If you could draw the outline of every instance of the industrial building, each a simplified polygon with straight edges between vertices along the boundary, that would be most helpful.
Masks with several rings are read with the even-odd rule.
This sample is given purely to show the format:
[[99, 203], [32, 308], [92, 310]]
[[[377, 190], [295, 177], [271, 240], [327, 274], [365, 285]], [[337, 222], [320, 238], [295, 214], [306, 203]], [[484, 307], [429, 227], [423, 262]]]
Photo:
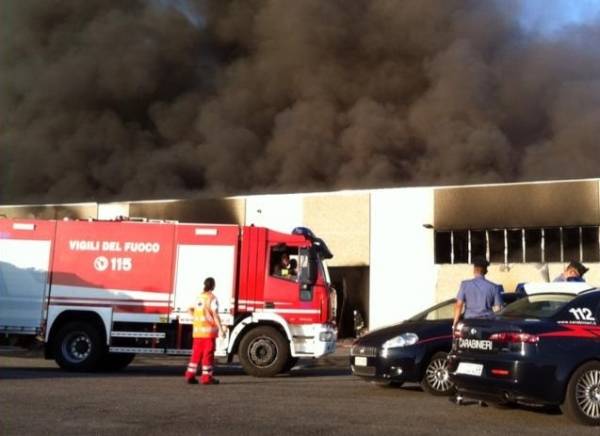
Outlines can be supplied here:
[[585, 277], [590, 284], [600, 283], [600, 179], [444, 187], [396, 188], [297, 194], [263, 195], [132, 202], [1, 206], [0, 215], [13, 218], [86, 219], [111, 219], [118, 216], [142, 217], [193, 222], [227, 223], [263, 226], [286, 232], [297, 226], [307, 226], [326, 241], [335, 256], [329, 263], [332, 280], [339, 293], [340, 332], [343, 337], [352, 335], [352, 311], [360, 310], [370, 329], [400, 321], [437, 302], [454, 296], [461, 280], [471, 277], [470, 261], [475, 256], [486, 256], [492, 263], [488, 277], [511, 292], [519, 282], [547, 281], [558, 275], [570, 259], [578, 259], [591, 268]]

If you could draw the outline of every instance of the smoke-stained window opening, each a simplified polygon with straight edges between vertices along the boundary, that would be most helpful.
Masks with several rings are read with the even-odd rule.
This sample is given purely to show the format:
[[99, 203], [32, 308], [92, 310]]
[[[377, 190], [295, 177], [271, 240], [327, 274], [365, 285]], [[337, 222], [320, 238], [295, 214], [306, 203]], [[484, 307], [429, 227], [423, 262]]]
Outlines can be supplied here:
[[489, 243], [486, 251], [490, 254], [486, 257], [491, 261], [489, 262], [498, 263], [505, 262], [505, 251], [504, 230], [492, 230], [487, 232], [489, 236]]
[[524, 262], [535, 263], [539, 263], [544, 262], [542, 254], [542, 229], [525, 229], [525, 251]]
[[517, 263], [562, 262], [575, 259], [585, 262], [600, 262], [600, 226], [574, 226], [572, 227], [533, 228], [476, 229], [444, 230], [434, 232], [435, 260], [436, 264], [458, 264], [471, 263], [474, 257], [485, 256], [491, 263]]
[[580, 259], [582, 256], [582, 246], [580, 238], [581, 235], [580, 228], [563, 228], [562, 236], [563, 248], [563, 259]]
[[525, 256], [526, 248], [526, 234], [525, 229], [511, 229], [505, 231], [507, 235], [507, 245], [505, 248], [505, 252], [506, 258], [505, 263], [518, 263], [520, 262], [525, 263], [527, 260]]
[[542, 238], [543, 243], [542, 248], [542, 262], [564, 262], [564, 258], [562, 242], [562, 237], [563, 235], [562, 228], [552, 228], [550, 229], [543, 229]]
[[469, 231], [451, 231], [451, 238], [453, 242], [452, 247], [453, 251], [452, 252], [453, 263], [470, 263], [470, 246]]
[[483, 257], [487, 257], [488, 250], [489, 244], [486, 231], [473, 230], [469, 230], [470, 248], [470, 258], [468, 259], [468, 263], [471, 263], [474, 258]]
[[435, 232], [434, 235], [435, 241], [434, 239], [435, 255], [436, 263], [453, 263], [452, 258], [452, 249], [451, 232], [439, 231], [441, 232]]
[[582, 231], [582, 254], [583, 258], [589, 262], [600, 262], [600, 233], [598, 227], [585, 227], [581, 229]]

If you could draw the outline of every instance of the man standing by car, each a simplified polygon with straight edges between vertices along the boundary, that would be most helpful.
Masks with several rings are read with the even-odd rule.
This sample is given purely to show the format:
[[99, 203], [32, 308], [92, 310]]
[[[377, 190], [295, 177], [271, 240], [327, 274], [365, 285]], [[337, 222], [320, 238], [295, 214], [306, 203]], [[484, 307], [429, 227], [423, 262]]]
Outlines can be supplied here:
[[474, 279], [465, 280], [461, 283], [454, 309], [453, 331], [456, 326], [460, 318], [464, 307], [464, 318], [490, 318], [494, 316], [494, 312], [499, 310], [502, 306], [502, 299], [500, 293], [500, 286], [486, 279], [485, 277], [489, 263], [485, 258], [475, 258], [473, 264]]
[[563, 281], [572, 282], [584, 282], [583, 276], [589, 269], [580, 262], [576, 260], [572, 260], [565, 268], [564, 272], [557, 277], [552, 281], [557, 282], [565, 282]]
[[[454, 317], [452, 331], [454, 332], [464, 308], [464, 318], [492, 318], [495, 312], [500, 310], [502, 306], [501, 287], [485, 278], [489, 262], [484, 258], [476, 258], [473, 262], [473, 270], [474, 278], [469, 280], [462, 281], [456, 299], [454, 310]], [[458, 404], [462, 404], [462, 394], [458, 393], [449, 400]], [[486, 403], [479, 401], [480, 406], [486, 406]]]

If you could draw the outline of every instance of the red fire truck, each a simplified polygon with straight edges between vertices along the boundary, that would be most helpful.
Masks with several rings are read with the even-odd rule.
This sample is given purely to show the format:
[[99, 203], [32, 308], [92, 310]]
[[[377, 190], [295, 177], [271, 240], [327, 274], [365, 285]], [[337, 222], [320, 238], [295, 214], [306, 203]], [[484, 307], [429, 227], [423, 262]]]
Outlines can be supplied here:
[[[36, 336], [44, 341], [46, 358], [54, 358], [63, 369], [78, 371], [119, 369], [129, 365], [136, 353], [178, 355], [191, 353], [191, 316], [188, 310], [193, 305], [201, 290], [203, 280], [210, 276], [215, 278], [220, 315], [228, 334], [217, 341], [217, 356], [227, 356], [230, 362], [236, 353], [247, 374], [258, 376], [271, 376], [290, 369], [300, 357], [319, 357], [334, 351], [336, 338], [335, 319], [335, 291], [331, 287], [325, 259], [333, 257], [325, 243], [306, 228], [297, 228], [290, 234], [252, 226], [198, 224], [125, 219], [110, 221], [0, 219], [0, 334]], [[277, 266], [284, 255], [297, 264], [297, 271], [288, 270], [284, 276]]]

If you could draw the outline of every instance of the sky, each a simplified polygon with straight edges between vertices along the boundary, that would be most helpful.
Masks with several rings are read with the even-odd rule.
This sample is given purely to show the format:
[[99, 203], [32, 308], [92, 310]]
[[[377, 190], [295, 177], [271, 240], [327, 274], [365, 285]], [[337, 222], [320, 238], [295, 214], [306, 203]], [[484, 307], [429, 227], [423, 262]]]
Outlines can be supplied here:
[[565, 26], [584, 23], [600, 18], [600, 0], [520, 0], [522, 10], [521, 21], [522, 25], [528, 30], [540, 33], [549, 36], [559, 31]]

